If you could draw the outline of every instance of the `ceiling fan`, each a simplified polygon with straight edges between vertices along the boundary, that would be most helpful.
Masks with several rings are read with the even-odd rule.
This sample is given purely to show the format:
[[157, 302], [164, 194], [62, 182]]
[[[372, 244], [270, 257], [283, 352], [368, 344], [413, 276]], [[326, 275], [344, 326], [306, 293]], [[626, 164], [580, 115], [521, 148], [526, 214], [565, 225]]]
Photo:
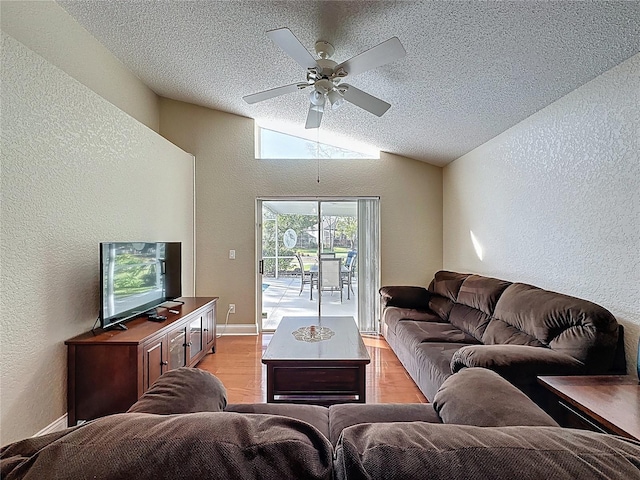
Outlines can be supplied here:
[[316, 41], [315, 50], [319, 58], [315, 59], [287, 27], [268, 31], [267, 36], [299, 64], [307, 70], [306, 81], [283, 86], [242, 97], [247, 103], [252, 104], [285, 94], [311, 87], [310, 97], [310, 105], [305, 128], [319, 128], [325, 107], [328, 103], [333, 111], [347, 101], [379, 117], [390, 108], [390, 104], [380, 99], [341, 81], [347, 76], [352, 77], [369, 70], [392, 62], [406, 55], [406, 51], [396, 36], [339, 64], [330, 59], [336, 49], [326, 41]]

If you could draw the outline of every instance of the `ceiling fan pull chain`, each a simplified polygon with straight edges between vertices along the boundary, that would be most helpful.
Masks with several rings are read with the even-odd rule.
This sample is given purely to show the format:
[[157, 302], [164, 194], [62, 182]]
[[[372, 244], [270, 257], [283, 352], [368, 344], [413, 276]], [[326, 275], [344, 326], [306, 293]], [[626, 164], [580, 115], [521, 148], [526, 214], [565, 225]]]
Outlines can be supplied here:
[[[320, 168], [319, 147], [319, 126], [316, 131], [317, 131], [316, 149], [317, 165], [317, 182], [319, 185], [320, 181]], [[320, 112], [318, 112], [319, 116]]]

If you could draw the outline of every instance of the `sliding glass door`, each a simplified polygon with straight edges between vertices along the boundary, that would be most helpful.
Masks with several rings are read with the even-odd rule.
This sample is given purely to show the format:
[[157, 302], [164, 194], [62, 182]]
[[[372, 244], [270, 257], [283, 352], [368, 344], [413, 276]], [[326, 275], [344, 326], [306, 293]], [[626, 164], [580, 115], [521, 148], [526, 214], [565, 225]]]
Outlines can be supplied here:
[[[377, 315], [373, 312], [378, 301], [372, 301], [372, 294], [377, 299], [378, 278], [377, 223], [372, 229], [370, 222], [378, 218], [370, 212], [377, 212], [378, 199], [307, 199], [258, 199], [257, 204], [257, 228], [258, 272], [257, 306], [261, 331], [274, 331], [283, 316], [352, 316], [365, 331], [375, 331]], [[360, 319], [362, 309], [370, 320], [363, 323]], [[361, 252], [365, 252], [366, 258], [361, 258]], [[361, 278], [366, 279], [366, 284], [362, 284]]]

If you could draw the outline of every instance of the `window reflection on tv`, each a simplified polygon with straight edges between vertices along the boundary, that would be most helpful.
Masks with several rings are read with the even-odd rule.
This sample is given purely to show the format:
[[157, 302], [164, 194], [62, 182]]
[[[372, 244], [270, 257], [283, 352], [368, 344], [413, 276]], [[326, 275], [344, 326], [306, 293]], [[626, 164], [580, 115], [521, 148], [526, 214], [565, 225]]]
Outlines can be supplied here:
[[106, 284], [110, 290], [107, 297], [114, 311], [124, 311], [160, 298], [162, 297], [162, 282], [160, 262], [164, 260], [164, 244], [153, 244], [147, 243], [141, 244], [131, 243], [129, 244], [114, 244], [108, 253], [107, 260], [109, 267], [106, 272], [108, 278]]
[[101, 244], [101, 273], [102, 307], [101, 316], [103, 327], [132, 317], [158, 305], [171, 297], [180, 296], [180, 291], [167, 293], [168, 275], [180, 276], [180, 243], [111, 242]]

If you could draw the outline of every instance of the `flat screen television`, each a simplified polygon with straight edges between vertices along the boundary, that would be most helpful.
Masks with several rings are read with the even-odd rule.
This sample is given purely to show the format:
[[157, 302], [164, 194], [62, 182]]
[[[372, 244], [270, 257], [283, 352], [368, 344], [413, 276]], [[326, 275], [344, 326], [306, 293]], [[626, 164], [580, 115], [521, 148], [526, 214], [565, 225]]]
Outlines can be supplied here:
[[100, 246], [100, 281], [101, 297], [100, 320], [102, 328], [112, 327], [124, 321], [141, 315], [165, 302], [181, 296], [181, 242], [102, 242]]

